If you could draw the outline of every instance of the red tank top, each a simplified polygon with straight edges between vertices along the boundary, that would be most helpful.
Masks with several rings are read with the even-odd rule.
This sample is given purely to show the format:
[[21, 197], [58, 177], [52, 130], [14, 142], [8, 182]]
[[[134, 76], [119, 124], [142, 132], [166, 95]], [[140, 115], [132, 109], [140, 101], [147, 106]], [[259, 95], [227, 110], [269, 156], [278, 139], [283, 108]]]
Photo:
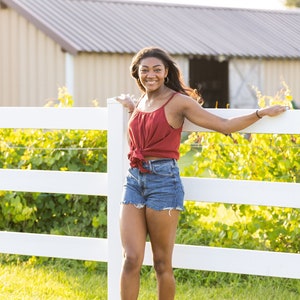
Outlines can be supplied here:
[[149, 172], [143, 168], [142, 164], [145, 160], [145, 156], [149, 156], [165, 158], [172, 158], [178, 160], [179, 156], [179, 149], [181, 137], [182, 127], [175, 129], [168, 124], [165, 113], [165, 106], [169, 103], [176, 93], [174, 93], [163, 106], [152, 112], [143, 112], [136, 109], [129, 121], [128, 132], [129, 130], [129, 140], [130, 150], [128, 156], [130, 162], [130, 166], [139, 168], [141, 172]]

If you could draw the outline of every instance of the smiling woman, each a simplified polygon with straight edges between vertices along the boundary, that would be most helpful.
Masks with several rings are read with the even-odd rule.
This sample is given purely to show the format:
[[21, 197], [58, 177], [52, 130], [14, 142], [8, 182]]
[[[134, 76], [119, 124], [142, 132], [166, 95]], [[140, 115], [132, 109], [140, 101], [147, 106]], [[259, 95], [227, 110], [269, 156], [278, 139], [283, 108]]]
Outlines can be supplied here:
[[125, 181], [121, 202], [120, 227], [123, 250], [123, 267], [121, 277], [121, 300], [133, 300], [138, 298], [140, 282], [140, 272], [144, 258], [146, 239], [149, 235], [153, 254], [153, 263], [156, 274], [158, 286], [158, 299], [171, 300], [175, 298], [175, 281], [172, 266], [172, 255], [174, 246], [179, 215], [183, 208], [184, 193], [177, 162], [179, 158], [179, 149], [184, 120], [186, 119], [199, 126], [224, 133], [229, 133], [240, 130], [256, 122], [266, 115], [275, 116], [285, 111], [285, 106], [275, 106], [261, 109], [250, 114], [229, 119], [225, 119], [217, 116], [204, 109], [198, 102], [201, 98], [194, 90], [184, 84], [180, 70], [171, 56], [161, 48], [155, 47], [147, 47], [142, 49], [134, 56], [130, 67], [131, 75], [136, 81], [142, 93], [136, 104], [129, 96], [115, 98], [132, 113], [128, 124], [129, 150], [128, 156], [130, 165]]

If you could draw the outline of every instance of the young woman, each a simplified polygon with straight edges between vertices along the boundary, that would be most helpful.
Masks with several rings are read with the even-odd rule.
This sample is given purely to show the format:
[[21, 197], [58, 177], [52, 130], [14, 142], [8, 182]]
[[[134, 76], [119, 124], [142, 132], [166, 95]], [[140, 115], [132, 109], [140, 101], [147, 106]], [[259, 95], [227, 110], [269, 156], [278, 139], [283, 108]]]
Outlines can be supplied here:
[[172, 266], [172, 255], [175, 239], [177, 225], [180, 212], [183, 208], [183, 201], [184, 193], [177, 164], [182, 127], [185, 118], [202, 127], [227, 134], [240, 130], [249, 126], [265, 116], [276, 116], [285, 111], [287, 107], [281, 106], [274, 106], [258, 110], [251, 114], [229, 119], [225, 119], [214, 115], [203, 109], [199, 102], [201, 98], [190, 88], [183, 83], [181, 72], [174, 61], [167, 52], [159, 48], [152, 47], [142, 49], [134, 56], [130, 68], [131, 74], [135, 79], [142, 93], [140, 100], [136, 103], [128, 96], [122, 95], [116, 99], [131, 113], [128, 128], [130, 150], [128, 156], [130, 164], [125, 184], [121, 207], [120, 222], [121, 237], [124, 254], [124, 259], [121, 277], [121, 300], [133, 300], [138, 298], [140, 278], [140, 270], [143, 262], [146, 239], [149, 235], [153, 254], [153, 262], [158, 284], [158, 299], [162, 300], [175, 299], [175, 283]]

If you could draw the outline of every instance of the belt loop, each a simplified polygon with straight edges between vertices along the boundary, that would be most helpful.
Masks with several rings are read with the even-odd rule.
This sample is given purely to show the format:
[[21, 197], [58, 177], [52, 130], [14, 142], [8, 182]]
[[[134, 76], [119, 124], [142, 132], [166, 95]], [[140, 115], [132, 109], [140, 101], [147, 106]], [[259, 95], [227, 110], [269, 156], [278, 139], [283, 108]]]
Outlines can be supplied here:
[[147, 161], [149, 168], [149, 170], [152, 174], [152, 161], [150, 160]]

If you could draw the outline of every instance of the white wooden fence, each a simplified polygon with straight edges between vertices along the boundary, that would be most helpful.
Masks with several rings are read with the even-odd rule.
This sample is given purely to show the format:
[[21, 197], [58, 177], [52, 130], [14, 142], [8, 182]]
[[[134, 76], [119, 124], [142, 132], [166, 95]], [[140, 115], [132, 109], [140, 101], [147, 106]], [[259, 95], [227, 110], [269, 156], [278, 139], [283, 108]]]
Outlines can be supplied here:
[[[118, 225], [120, 201], [124, 176], [127, 168], [127, 147], [126, 128], [128, 116], [120, 104], [109, 98], [107, 108], [0, 108], [0, 128], [36, 128], [59, 129], [87, 129], [108, 130], [108, 173], [45, 171], [0, 169], [0, 190], [53, 193], [103, 195], [108, 197], [108, 239], [9, 232], [0, 232], [0, 253], [55, 257], [108, 262], [108, 299], [119, 299], [119, 277], [122, 259]], [[177, 268], [251, 274], [292, 278], [300, 278], [300, 254], [295, 254], [274, 252], [198, 246], [180, 245], [176, 244], [174, 250], [173, 265]], [[182, 178], [186, 192], [185, 199], [197, 201], [214, 202], [220, 199], [225, 203], [248, 204], [300, 208], [300, 184], [219, 179], [189, 178]], [[293, 110], [274, 118], [266, 118], [247, 128], [244, 132], [259, 133], [283, 133], [300, 134], [300, 111]], [[227, 117], [248, 113], [254, 110], [219, 109], [210, 111], [216, 114]], [[151, 250], [147, 242], [144, 264], [152, 265]], [[188, 122], [184, 126], [184, 131], [207, 131]]]

